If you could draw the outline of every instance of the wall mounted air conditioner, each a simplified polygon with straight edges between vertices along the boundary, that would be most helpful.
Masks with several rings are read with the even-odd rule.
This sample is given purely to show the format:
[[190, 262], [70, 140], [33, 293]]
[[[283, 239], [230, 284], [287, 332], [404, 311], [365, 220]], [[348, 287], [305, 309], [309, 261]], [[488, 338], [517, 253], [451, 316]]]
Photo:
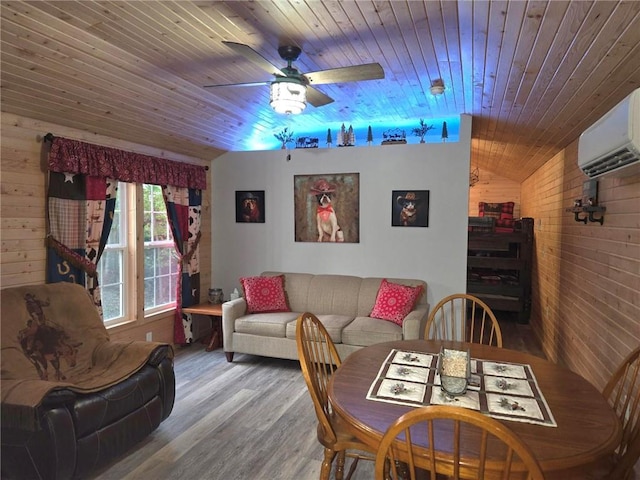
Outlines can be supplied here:
[[634, 91], [600, 119], [580, 135], [578, 143], [578, 166], [590, 179], [606, 175], [619, 176], [626, 176], [640, 173], [640, 88]]

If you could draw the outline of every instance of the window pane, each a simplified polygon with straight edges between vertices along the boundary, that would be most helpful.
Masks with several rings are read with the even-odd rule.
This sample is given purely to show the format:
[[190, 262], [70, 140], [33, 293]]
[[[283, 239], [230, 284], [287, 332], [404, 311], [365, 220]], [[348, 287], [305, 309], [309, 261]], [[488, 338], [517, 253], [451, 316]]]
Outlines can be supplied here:
[[150, 212], [145, 212], [143, 216], [144, 227], [143, 228], [143, 236], [144, 242], [150, 242], [152, 238], [152, 224], [151, 219], [152, 217]]
[[173, 257], [171, 254], [173, 249], [163, 248], [159, 248], [156, 250], [157, 254], [157, 268], [156, 275], [169, 275], [172, 270], [172, 265]]
[[171, 302], [173, 297], [171, 289], [171, 275], [166, 275], [158, 278], [157, 287], [157, 297], [156, 301], [160, 304], [165, 304]]
[[120, 231], [121, 229], [120, 224], [121, 218], [119, 208], [119, 202], [116, 196], [116, 209], [114, 213], [113, 221], [112, 225], [107, 244], [112, 245], [116, 245], [120, 244], [120, 240], [121, 236]]
[[145, 308], [150, 308], [175, 302], [175, 290], [177, 283], [177, 260], [175, 256], [170, 253], [172, 249], [164, 248], [153, 248], [148, 250], [145, 256], [148, 260], [148, 265], [145, 265], [145, 271], [151, 272], [149, 276], [145, 275]]
[[145, 278], [144, 285], [145, 309], [151, 308], [156, 305], [155, 300], [154, 278], [146, 279]]
[[169, 231], [167, 218], [166, 214], [156, 213], [154, 215], [154, 241], [165, 241], [169, 239]]
[[157, 185], [153, 185], [153, 210], [157, 212], [165, 212], [165, 205], [162, 193], [161, 187]]
[[105, 321], [117, 318], [120, 318], [124, 316], [123, 306], [120, 300], [122, 297], [122, 284], [118, 285], [114, 285], [102, 286], [101, 289], [103, 313], [103, 317]]
[[145, 247], [144, 254], [144, 279], [155, 277], [155, 249], [151, 248]]
[[116, 201], [113, 221], [105, 249], [98, 263], [98, 278], [101, 292], [103, 313], [103, 320], [106, 321], [123, 318], [125, 314], [125, 307], [126, 303], [124, 283], [126, 276], [127, 267], [124, 262], [126, 245], [126, 223], [122, 213], [126, 208], [126, 184], [120, 183], [116, 192]]
[[145, 194], [144, 203], [144, 231], [145, 249], [144, 256], [145, 310], [175, 302], [175, 290], [177, 283], [177, 258], [174, 247], [161, 187], [157, 185], [145, 185], [143, 190]]
[[145, 247], [145, 308], [150, 308], [175, 302], [175, 290], [177, 283], [177, 258], [173, 246], [166, 246], [162, 247]]
[[122, 270], [122, 253], [120, 250], [110, 249], [105, 249], [105, 250], [100, 259], [100, 278], [99, 278], [101, 285], [120, 283], [122, 280], [121, 274]]

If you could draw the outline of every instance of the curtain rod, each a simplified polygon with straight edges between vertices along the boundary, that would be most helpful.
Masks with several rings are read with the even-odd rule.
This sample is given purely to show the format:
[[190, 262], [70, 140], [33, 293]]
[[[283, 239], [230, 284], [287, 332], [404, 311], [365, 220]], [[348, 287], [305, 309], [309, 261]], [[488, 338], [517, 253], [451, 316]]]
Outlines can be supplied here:
[[[44, 137], [44, 141], [51, 142], [54, 140], [55, 136], [51, 133], [49, 131]], [[209, 170], [209, 166], [205, 165], [204, 167], [207, 172]]]

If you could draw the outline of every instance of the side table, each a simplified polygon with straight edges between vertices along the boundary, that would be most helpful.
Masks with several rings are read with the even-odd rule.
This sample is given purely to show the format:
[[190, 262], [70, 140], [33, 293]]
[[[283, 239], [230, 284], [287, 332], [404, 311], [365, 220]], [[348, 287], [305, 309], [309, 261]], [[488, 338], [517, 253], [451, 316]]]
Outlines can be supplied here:
[[202, 303], [181, 309], [184, 313], [188, 313], [194, 315], [201, 315], [210, 317], [212, 325], [212, 334], [211, 339], [206, 349], [207, 352], [211, 351], [220, 346], [221, 348], [223, 344], [222, 329], [222, 304]]

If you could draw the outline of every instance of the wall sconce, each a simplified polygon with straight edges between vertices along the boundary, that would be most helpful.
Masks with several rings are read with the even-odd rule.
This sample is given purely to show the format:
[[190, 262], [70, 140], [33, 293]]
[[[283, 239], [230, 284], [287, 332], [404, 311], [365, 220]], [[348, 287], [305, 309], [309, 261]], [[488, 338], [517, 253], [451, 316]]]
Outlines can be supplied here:
[[[597, 205], [597, 188], [598, 184], [597, 180], [589, 180], [583, 183], [583, 197], [574, 201], [574, 206], [566, 209], [564, 209], [568, 212], [574, 213], [574, 221], [586, 224], [590, 222], [598, 223], [603, 226], [604, 218], [604, 212], [606, 211], [606, 207], [600, 206]], [[600, 214], [599, 218], [593, 217], [596, 212]], [[580, 213], [586, 213], [586, 216], [580, 217]]]

